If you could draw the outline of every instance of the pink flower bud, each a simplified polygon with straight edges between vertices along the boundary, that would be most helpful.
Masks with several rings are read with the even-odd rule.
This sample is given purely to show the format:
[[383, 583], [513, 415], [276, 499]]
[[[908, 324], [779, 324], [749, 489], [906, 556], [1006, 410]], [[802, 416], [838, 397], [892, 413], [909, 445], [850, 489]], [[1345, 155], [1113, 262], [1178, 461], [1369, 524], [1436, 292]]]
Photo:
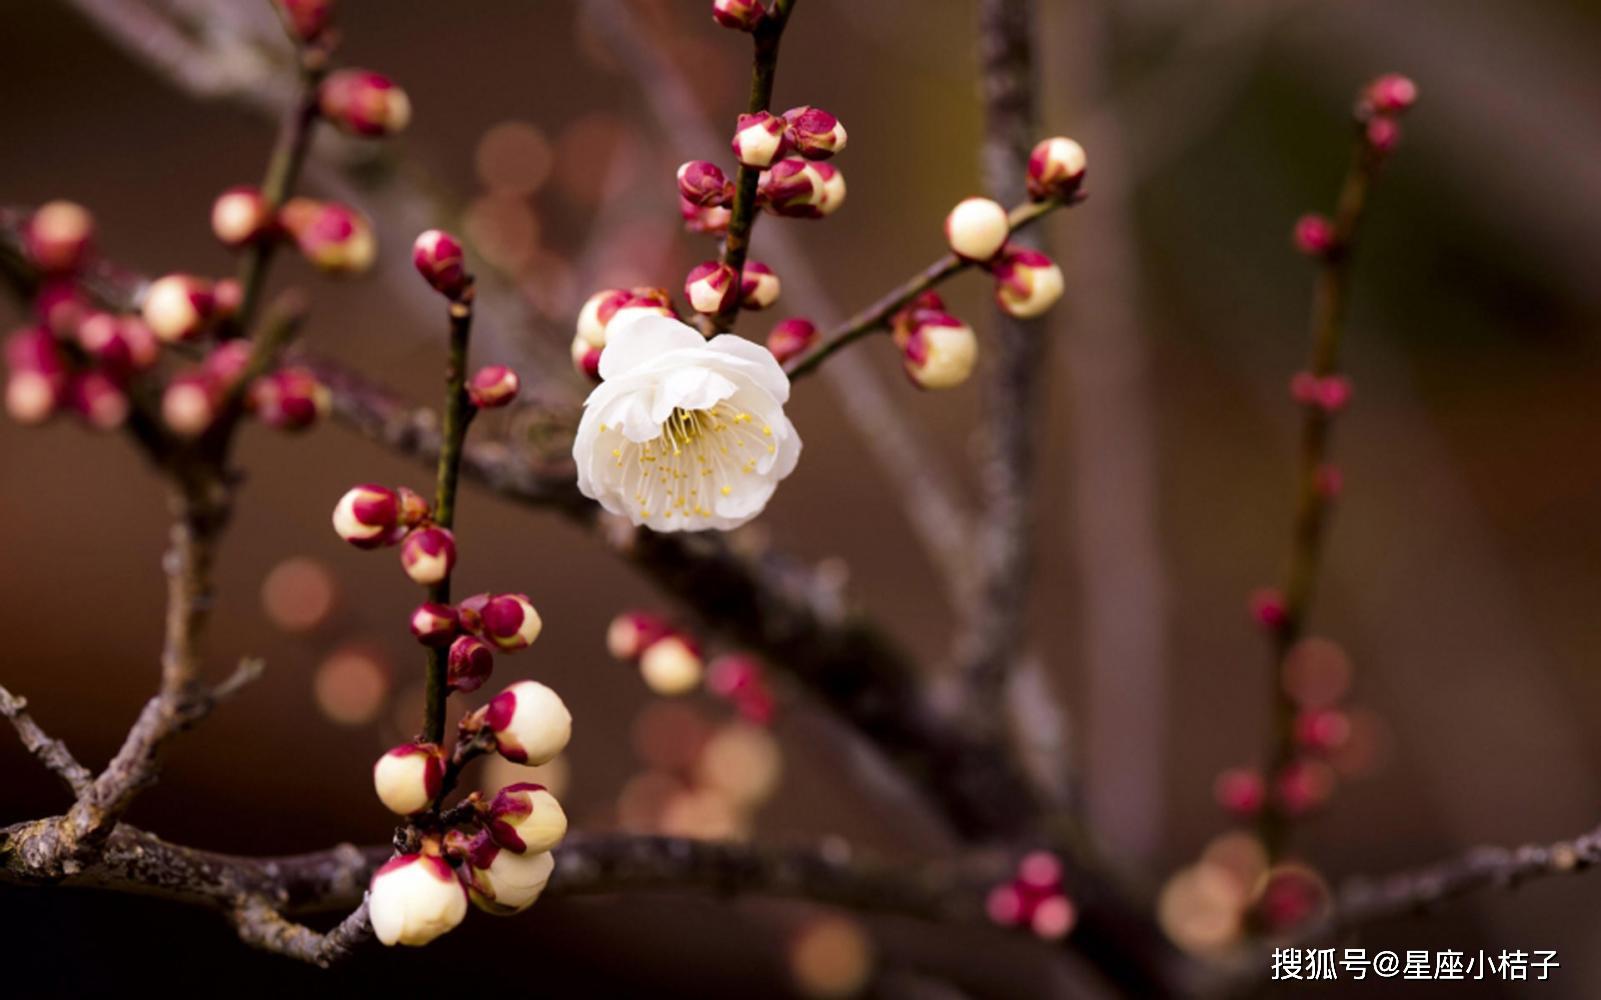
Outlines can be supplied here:
[[94, 311], [87, 298], [70, 277], [54, 277], [43, 280], [35, 293], [33, 307], [39, 321], [57, 335], [64, 336], [72, 334], [80, 322]]
[[522, 594], [503, 594], [490, 598], [478, 613], [482, 635], [501, 650], [511, 652], [526, 648], [539, 636], [542, 626], [541, 618], [527, 596]]
[[213, 292], [217, 318], [223, 320], [231, 319], [236, 316], [243, 300], [243, 287], [236, 278], [224, 278], [215, 282]]
[[733, 303], [740, 290], [740, 283], [731, 267], [718, 261], [706, 261], [693, 268], [686, 277], [684, 290], [691, 306], [696, 312], [710, 315], [718, 313]]
[[482, 631], [481, 613], [491, 599], [493, 595], [486, 593], [480, 593], [459, 601], [457, 605], [457, 610], [462, 631], [476, 635], [481, 635]]
[[447, 683], [452, 690], [469, 693], [481, 687], [492, 673], [494, 660], [492, 648], [485, 641], [470, 635], [462, 635], [455, 638], [450, 646], [447, 658]]
[[732, 217], [731, 209], [721, 206], [701, 207], [680, 197], [680, 214], [687, 232], [707, 235], [722, 235], [726, 232]]
[[596, 383], [600, 382], [599, 366], [602, 349], [591, 344], [581, 335], [576, 335], [571, 343], [571, 355], [574, 367], [579, 374]]
[[812, 322], [804, 318], [797, 317], [784, 320], [774, 326], [767, 336], [766, 345], [777, 361], [782, 365], [806, 352], [817, 339], [818, 331]]
[[557, 845], [565, 835], [568, 825], [564, 811], [554, 796], [542, 785], [524, 782], [507, 786], [499, 790], [488, 804], [481, 808], [481, 816], [492, 839], [504, 849], [520, 853], [537, 853], [549, 851]]
[[1300, 405], [1318, 408], [1329, 414], [1338, 413], [1348, 405], [1352, 394], [1352, 387], [1349, 379], [1339, 375], [1318, 376], [1310, 372], [1299, 372], [1291, 378], [1290, 389], [1292, 399]]
[[444, 753], [439, 746], [432, 743], [415, 742], [396, 746], [384, 754], [374, 765], [373, 775], [376, 794], [386, 808], [402, 816], [412, 815], [425, 809], [439, 796], [445, 769]]
[[431, 506], [424, 497], [412, 489], [403, 486], [396, 489], [399, 516], [398, 523], [406, 528], [413, 528], [430, 518], [432, 513]]
[[1351, 727], [1349, 717], [1342, 711], [1332, 708], [1305, 709], [1297, 715], [1295, 726], [1295, 734], [1298, 743], [1307, 750], [1322, 753], [1334, 752], [1344, 746], [1350, 737]]
[[452, 533], [447, 529], [436, 526], [416, 528], [406, 536], [401, 545], [400, 554], [402, 565], [407, 575], [416, 583], [426, 586], [438, 584], [450, 575], [456, 561], [456, 549]]
[[606, 640], [608, 652], [616, 659], [627, 662], [636, 661], [648, 645], [671, 633], [671, 628], [661, 616], [639, 611], [629, 611], [616, 616], [609, 625]]
[[270, 234], [274, 227], [273, 213], [257, 187], [245, 185], [231, 188], [225, 191], [214, 201], [211, 214], [211, 224], [214, 235], [225, 247], [238, 248], [259, 240]]
[[459, 620], [457, 611], [449, 605], [427, 602], [420, 605], [413, 611], [409, 621], [410, 632], [421, 644], [429, 646], [443, 646], [451, 643], [459, 633]]
[[1029, 249], [1008, 248], [1002, 252], [1000, 259], [993, 267], [996, 284], [995, 296], [997, 304], [1007, 313], [1017, 318], [1032, 318], [1041, 315], [1059, 300], [1064, 290], [1064, 279], [1059, 267], [1045, 254]]
[[801, 106], [787, 111], [782, 115], [786, 125], [786, 137], [789, 144], [801, 157], [813, 160], [826, 159], [845, 148], [847, 141], [847, 131], [835, 116], [821, 109], [809, 106]]
[[554, 868], [554, 858], [550, 852], [521, 853], [503, 848], [486, 837], [482, 842], [476, 841], [468, 856], [466, 868], [467, 886], [472, 902], [484, 911], [497, 915], [511, 915], [530, 907], [542, 893]]
[[69, 384], [69, 371], [66, 360], [53, 336], [44, 328], [30, 327], [13, 332], [5, 342], [5, 357], [9, 374], [6, 387], [6, 409], [11, 418], [24, 425], [37, 425], [48, 419], [65, 400]]
[[36, 269], [47, 274], [59, 274], [77, 272], [91, 256], [95, 228], [93, 218], [86, 208], [69, 201], [59, 200], [46, 203], [37, 209], [27, 221], [23, 229], [22, 238], [25, 254]]
[[1027, 189], [1032, 200], [1041, 201], [1051, 198], [1063, 199], [1070, 198], [1081, 187], [1086, 174], [1087, 158], [1082, 146], [1071, 139], [1059, 136], [1042, 140], [1031, 151], [1027, 168]]
[[539, 682], [525, 680], [513, 684], [492, 698], [485, 716], [485, 723], [495, 737], [498, 752], [508, 760], [535, 766], [549, 762], [564, 749], [571, 736], [571, 714], [555, 692]]
[[1272, 632], [1282, 629], [1288, 622], [1288, 610], [1283, 594], [1275, 588], [1264, 587], [1254, 590], [1248, 597], [1248, 607], [1252, 618], [1262, 630]]
[[831, 215], [843, 205], [846, 193], [845, 181], [842, 173], [830, 163], [814, 163], [813, 169], [820, 179], [822, 194], [821, 200], [816, 207], [817, 215], [822, 218]]
[[753, 31], [766, 13], [762, 0], [712, 0], [712, 17], [721, 25], [727, 28], [748, 32]]
[[743, 166], [760, 169], [769, 167], [784, 152], [786, 145], [784, 120], [765, 111], [752, 114], [741, 114], [738, 119], [736, 131], [731, 144], [734, 155]]
[[1044, 894], [1056, 891], [1062, 886], [1063, 868], [1060, 858], [1048, 851], [1032, 851], [1019, 860], [1017, 871], [1019, 883], [1028, 890], [1040, 894]]
[[220, 395], [215, 381], [201, 370], [175, 374], [169, 381], [162, 395], [161, 410], [163, 422], [175, 434], [183, 438], [197, 438], [211, 427], [217, 416]]
[[515, 399], [520, 389], [520, 378], [511, 368], [501, 365], [492, 365], [481, 368], [471, 376], [467, 383], [466, 389], [473, 404], [482, 410], [504, 407]]
[[1005, 245], [1011, 230], [1007, 210], [994, 200], [975, 197], [966, 199], [956, 205], [947, 216], [944, 226], [947, 242], [954, 253], [966, 260], [984, 263], [995, 257]]
[[369, 137], [378, 137], [396, 134], [405, 128], [410, 119], [411, 107], [407, 94], [390, 79], [373, 71], [358, 69], [345, 69], [331, 73], [322, 83], [319, 90], [319, 102], [322, 113], [333, 125], [350, 134]]
[[1377, 116], [1367, 122], [1364, 131], [1365, 140], [1370, 150], [1379, 157], [1387, 156], [1397, 148], [1401, 140], [1402, 130], [1400, 123], [1393, 118], [1385, 116]]
[[98, 371], [86, 371], [74, 376], [68, 388], [67, 399], [74, 411], [78, 413], [92, 426], [98, 429], [109, 430], [123, 426], [130, 412], [130, 403], [127, 393], [114, 381], [105, 374]]
[[681, 198], [698, 208], [725, 207], [731, 203], [733, 196], [733, 186], [722, 170], [712, 163], [700, 159], [684, 162], [677, 170], [677, 184]]
[[940, 313], [925, 313], [902, 344], [903, 368], [914, 383], [922, 388], [932, 390], [947, 389], [959, 385], [969, 377], [976, 363], [978, 352], [977, 340], [972, 328], [951, 315]]
[[781, 283], [775, 272], [767, 265], [759, 261], [749, 260], [743, 266], [741, 289], [741, 306], [746, 309], [757, 310], [765, 309], [776, 303], [781, 293]]
[[1214, 796], [1219, 805], [1229, 814], [1243, 818], [1254, 816], [1261, 810], [1266, 798], [1266, 788], [1261, 774], [1253, 769], [1240, 767], [1226, 770], [1218, 775], [1213, 785]]
[[252, 385], [249, 399], [252, 410], [262, 422], [275, 429], [294, 432], [311, 427], [331, 410], [331, 395], [327, 387], [310, 370], [291, 367], [281, 369], [256, 380]]
[[419, 274], [439, 293], [453, 300], [458, 299], [472, 281], [466, 271], [463, 247], [453, 235], [437, 229], [430, 229], [420, 234], [414, 242], [412, 260]]
[[685, 694], [699, 686], [704, 673], [703, 662], [694, 645], [683, 636], [669, 635], [647, 645], [640, 657], [641, 676], [652, 691], [661, 696], [675, 696]]
[[290, 30], [299, 40], [308, 42], [315, 40], [326, 31], [331, 21], [334, 0], [275, 0]]
[[1365, 103], [1376, 113], [1384, 115], [1400, 114], [1410, 109], [1416, 102], [1418, 95], [1418, 88], [1413, 80], [1403, 74], [1392, 73], [1379, 76], [1367, 86], [1364, 95]]
[[1030, 928], [1037, 937], [1050, 941], [1057, 941], [1066, 937], [1071, 931], [1077, 920], [1077, 913], [1071, 902], [1065, 895], [1056, 894], [1043, 898], [1035, 903], [1030, 920]]
[[141, 313], [145, 324], [159, 340], [165, 343], [176, 343], [193, 339], [206, 332], [217, 313], [213, 283], [206, 279], [186, 274], [171, 274], [153, 281], [145, 292]]
[[398, 500], [394, 491], [380, 485], [364, 484], [349, 489], [338, 501], [332, 515], [333, 528], [341, 538], [358, 548], [369, 549], [392, 544], [399, 540]]
[[125, 380], [135, 372], [147, 370], [159, 359], [159, 344], [147, 326], [138, 318], [97, 312], [86, 317], [76, 328], [76, 339], [79, 346], [98, 368], [115, 379]]
[[1320, 808], [1328, 802], [1334, 793], [1335, 775], [1331, 768], [1320, 761], [1308, 760], [1297, 760], [1285, 765], [1275, 777], [1274, 790], [1279, 806], [1290, 816], [1301, 816]]
[[368, 899], [370, 919], [376, 936], [385, 945], [422, 946], [454, 928], [464, 919], [467, 907], [467, 891], [448, 863], [434, 854], [407, 854], [395, 858], [380, 867], [371, 880]]
[[733, 654], [720, 657], [709, 666], [707, 673], [707, 687], [714, 694], [730, 702], [742, 717], [760, 726], [771, 723], [774, 707], [773, 697], [763, 677], [760, 665], [750, 656]]
[[1013, 883], [1008, 882], [996, 886], [986, 895], [985, 910], [990, 920], [998, 926], [1011, 927], [1021, 924], [1028, 909], [1028, 904], [1023, 892]]
[[303, 257], [316, 268], [327, 273], [340, 275], [361, 273], [370, 268], [376, 256], [376, 243], [370, 223], [365, 216], [350, 207], [337, 203], [316, 201], [306, 198], [293, 198], [280, 210], [280, 222], [293, 238]]
[[1293, 239], [1296, 249], [1303, 254], [1313, 257], [1325, 256], [1334, 248], [1336, 241], [1336, 233], [1332, 222], [1325, 216], [1315, 213], [1309, 213], [1300, 217], [1294, 226]]
[[1315, 477], [1315, 485], [1319, 494], [1326, 499], [1331, 500], [1336, 499], [1343, 491], [1344, 482], [1342, 470], [1338, 466], [1331, 463], [1325, 463], [1316, 470]]
[[611, 288], [595, 292], [586, 301], [579, 311], [576, 327], [576, 334], [579, 339], [598, 349], [605, 347], [605, 330], [614, 314], [628, 302], [633, 294], [625, 289]]

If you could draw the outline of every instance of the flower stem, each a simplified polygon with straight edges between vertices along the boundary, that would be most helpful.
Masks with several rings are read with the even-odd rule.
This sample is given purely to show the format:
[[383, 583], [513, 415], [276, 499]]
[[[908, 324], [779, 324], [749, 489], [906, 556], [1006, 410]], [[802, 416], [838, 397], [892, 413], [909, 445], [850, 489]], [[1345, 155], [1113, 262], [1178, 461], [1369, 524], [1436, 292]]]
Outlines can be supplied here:
[[[473, 295], [470, 287], [460, 299], [450, 304], [450, 337], [446, 371], [446, 394], [433, 519], [441, 527], [452, 530], [457, 490], [465, 437], [476, 411], [468, 397], [465, 387], [467, 362], [473, 313]], [[427, 661], [426, 692], [423, 739], [438, 744], [444, 739], [447, 657], [446, 650], [430, 646]], [[451, 581], [448, 575], [429, 589], [429, 601], [445, 605], [450, 601]]]
[[[775, 78], [780, 41], [796, 0], [778, 0], [769, 14], [760, 21], [753, 33], [754, 45], [753, 70], [747, 112], [753, 114], [769, 110]], [[736, 173], [734, 198], [720, 261], [731, 268], [741, 282], [757, 208], [757, 190], [761, 169], [741, 164]], [[700, 320], [702, 332], [707, 334], [730, 329], [738, 312], [740, 296], [736, 293], [722, 310], [713, 316]]]
[[[953, 253], [947, 253], [901, 285], [845, 321], [820, 339], [815, 346], [789, 363], [785, 368], [792, 381], [815, 371], [830, 355], [868, 334], [885, 328], [893, 314], [924, 292], [930, 290], [952, 276], [974, 266], [974, 262], [962, 258]], [[1086, 196], [1080, 194], [1067, 201], [1053, 199], [1036, 202], [1026, 202], [1015, 207], [1009, 213], [1010, 230], [1015, 232], [1029, 226], [1057, 208], [1078, 203]]]

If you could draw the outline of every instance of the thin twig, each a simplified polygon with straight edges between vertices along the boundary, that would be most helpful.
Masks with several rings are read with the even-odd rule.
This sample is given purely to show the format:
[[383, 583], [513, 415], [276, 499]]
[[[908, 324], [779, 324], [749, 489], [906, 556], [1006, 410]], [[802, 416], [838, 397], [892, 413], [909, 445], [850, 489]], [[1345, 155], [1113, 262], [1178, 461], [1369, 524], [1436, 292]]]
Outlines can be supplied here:
[[374, 936], [365, 899], [340, 923], [327, 932], [318, 932], [285, 917], [266, 900], [257, 895], [245, 899], [230, 915], [240, 939], [253, 947], [326, 968], [347, 957]]
[[61, 779], [75, 795], [81, 795], [88, 789], [93, 777], [92, 773], [80, 764], [63, 741], [48, 736], [27, 711], [26, 699], [15, 695], [0, 685], [0, 714], [9, 720], [16, 731], [25, 749]]

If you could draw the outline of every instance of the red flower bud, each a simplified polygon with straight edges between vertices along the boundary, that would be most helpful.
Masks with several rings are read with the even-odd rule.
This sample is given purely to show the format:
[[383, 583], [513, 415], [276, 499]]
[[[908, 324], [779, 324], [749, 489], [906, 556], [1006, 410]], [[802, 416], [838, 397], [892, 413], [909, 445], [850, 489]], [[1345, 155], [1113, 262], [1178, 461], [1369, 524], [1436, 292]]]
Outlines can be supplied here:
[[629, 611], [616, 616], [609, 625], [606, 640], [608, 651], [614, 658], [624, 661], [634, 661], [641, 655], [647, 646], [670, 633], [672, 629], [662, 617], [647, 612]]
[[214, 235], [225, 247], [238, 248], [259, 240], [270, 234], [274, 227], [273, 213], [257, 187], [245, 185], [231, 188], [225, 191], [214, 201], [211, 214], [211, 224]]
[[284, 205], [280, 213], [280, 222], [293, 238], [303, 257], [316, 268], [330, 274], [354, 274], [366, 271], [372, 264], [376, 255], [376, 243], [370, 223], [365, 216], [348, 206], [331, 202], [320, 202], [306, 198], [294, 198]]
[[336, 533], [343, 539], [359, 548], [368, 549], [393, 544], [399, 540], [399, 502], [394, 491], [379, 485], [365, 484], [351, 488], [340, 499], [333, 512], [332, 521]]
[[903, 367], [910, 379], [921, 388], [934, 390], [951, 388], [964, 382], [970, 375], [976, 363], [978, 352], [977, 339], [971, 327], [947, 313], [918, 313], [917, 323], [901, 343]]
[[399, 510], [398, 523], [408, 529], [420, 524], [431, 517], [431, 506], [424, 497], [410, 488], [402, 486], [396, 489], [398, 512]]
[[290, 367], [278, 370], [256, 380], [252, 385], [249, 399], [252, 410], [262, 422], [276, 429], [286, 431], [299, 431], [310, 427], [329, 412], [331, 405], [331, 393], [310, 370]]
[[216, 316], [217, 311], [213, 283], [206, 279], [186, 274], [171, 274], [155, 280], [145, 291], [141, 312], [144, 322], [159, 340], [166, 343], [175, 343], [194, 339], [206, 331]]
[[1296, 740], [1302, 747], [1310, 751], [1326, 753], [1341, 749], [1350, 737], [1351, 729], [1349, 717], [1342, 711], [1332, 708], [1306, 709], [1298, 714], [1295, 724]]
[[104, 373], [97, 371], [87, 371], [76, 375], [70, 383], [67, 396], [69, 404], [92, 426], [98, 429], [109, 430], [119, 427], [126, 421], [130, 411], [130, 401], [125, 391], [114, 381]]
[[437, 229], [430, 229], [420, 234], [414, 242], [412, 260], [419, 274], [439, 293], [453, 300], [457, 299], [472, 281], [466, 271], [463, 246], [453, 235]]
[[374, 786], [379, 799], [389, 810], [403, 816], [415, 814], [425, 809], [439, 796], [445, 770], [444, 753], [436, 743], [415, 742], [397, 746], [385, 753], [374, 765]]
[[452, 690], [468, 693], [479, 688], [487, 681], [493, 670], [493, 651], [489, 644], [478, 638], [468, 635], [461, 635], [454, 639], [450, 646], [447, 658], [447, 682]]
[[768, 348], [780, 364], [784, 364], [806, 352], [817, 339], [818, 331], [812, 322], [804, 318], [790, 318], [780, 322], [769, 332], [766, 342]]
[[1086, 174], [1087, 158], [1081, 145], [1067, 137], [1054, 137], [1040, 141], [1031, 151], [1027, 168], [1027, 189], [1032, 200], [1042, 201], [1048, 198], [1068, 199], [1080, 189]]
[[495, 737], [498, 752], [510, 761], [538, 766], [551, 760], [565, 748], [571, 736], [571, 715], [559, 696], [547, 686], [534, 681], [525, 680], [512, 684], [492, 699], [485, 715], [485, 724]]
[[526, 648], [539, 636], [542, 628], [541, 618], [527, 597], [521, 594], [506, 594], [490, 598], [478, 612], [481, 632], [484, 638], [503, 651], [511, 652]]
[[765, 309], [775, 304], [781, 293], [781, 283], [775, 272], [767, 265], [759, 261], [747, 260], [743, 267], [741, 289], [741, 306], [746, 309], [757, 310]]
[[1334, 772], [1327, 764], [1312, 760], [1297, 760], [1285, 765], [1276, 776], [1274, 790], [1279, 806], [1290, 816], [1300, 816], [1324, 806], [1333, 795], [1335, 780]]
[[724, 207], [731, 203], [733, 196], [733, 186], [721, 169], [708, 161], [694, 160], [683, 163], [677, 170], [677, 183], [680, 197], [697, 208]]
[[1391, 73], [1380, 76], [1367, 85], [1363, 97], [1365, 104], [1375, 112], [1384, 115], [1400, 114], [1410, 109], [1417, 102], [1418, 88], [1413, 80], [1403, 74]]
[[443, 527], [429, 526], [412, 530], [401, 543], [400, 556], [402, 565], [407, 575], [419, 585], [430, 586], [441, 582], [449, 576], [454, 567], [456, 556], [456, 549], [452, 533]]
[[211, 427], [217, 415], [220, 393], [214, 379], [204, 372], [196, 370], [177, 374], [170, 379], [163, 393], [161, 406], [162, 420], [174, 434], [184, 438], [198, 437]]
[[292, 34], [301, 41], [309, 42], [315, 40], [326, 31], [331, 21], [334, 0], [275, 0]]
[[1265, 785], [1261, 774], [1253, 769], [1240, 767], [1226, 770], [1218, 775], [1213, 785], [1214, 795], [1219, 805], [1231, 815], [1242, 817], [1254, 816], [1261, 810], [1266, 798]]
[[691, 306], [696, 312], [710, 315], [718, 313], [733, 303], [740, 290], [740, 284], [732, 268], [718, 261], [706, 261], [693, 268], [686, 277], [684, 289]]
[[732, 216], [731, 209], [719, 206], [709, 207], [700, 207], [682, 198], [679, 199], [680, 211], [686, 231], [706, 235], [722, 235], [726, 232]]
[[801, 106], [787, 111], [782, 115], [786, 125], [786, 137], [789, 144], [801, 157], [814, 160], [826, 159], [845, 148], [847, 141], [847, 131], [835, 116], [821, 109], [809, 106]]
[[335, 126], [350, 134], [369, 137], [389, 136], [402, 131], [410, 120], [411, 108], [407, 94], [390, 79], [373, 71], [358, 69], [343, 69], [330, 74], [321, 84], [318, 96], [322, 114]]
[[6, 388], [6, 410], [13, 420], [26, 425], [36, 425], [48, 419], [64, 401], [69, 382], [67, 363], [52, 335], [45, 329], [33, 327], [16, 331], [7, 338], [5, 345], [6, 364], [9, 372]]
[[46, 203], [38, 208], [26, 222], [22, 235], [23, 246], [30, 262], [39, 270], [47, 274], [75, 273], [86, 263], [91, 254], [95, 228], [93, 218], [87, 209], [73, 202], [59, 200]]
[[1378, 157], [1383, 157], [1393, 152], [1400, 142], [1402, 134], [1401, 124], [1393, 118], [1385, 116], [1376, 116], [1367, 122], [1364, 131], [1364, 137], [1369, 150]]
[[721, 25], [727, 28], [748, 32], [753, 31], [766, 13], [762, 0], [712, 0], [712, 17]]
[[1265, 631], [1273, 632], [1282, 628], [1288, 623], [1288, 611], [1283, 594], [1275, 588], [1259, 588], [1251, 593], [1248, 598], [1248, 607], [1253, 620]]
[[150, 330], [139, 318], [94, 312], [76, 326], [76, 341], [98, 368], [115, 379], [124, 380], [135, 372], [147, 370], [159, 359], [159, 344]]
[[33, 307], [38, 320], [56, 334], [62, 336], [70, 335], [82, 320], [93, 311], [90, 302], [70, 277], [48, 278], [41, 282], [34, 298]]
[[966, 260], [982, 263], [994, 258], [1005, 245], [1011, 230], [1008, 214], [1004, 207], [991, 199], [974, 197], [966, 199], [956, 205], [947, 216], [944, 226], [947, 242], [954, 253]]
[[421, 644], [429, 646], [442, 646], [450, 643], [459, 634], [459, 620], [457, 611], [448, 605], [429, 602], [421, 604], [413, 611], [409, 621], [410, 632]]
[[1332, 222], [1325, 216], [1315, 213], [1302, 215], [1296, 222], [1293, 233], [1294, 245], [1300, 253], [1313, 257], [1320, 257], [1326, 255], [1334, 248], [1336, 241], [1336, 233]]
[[1059, 300], [1064, 290], [1064, 279], [1059, 267], [1045, 254], [1032, 250], [1009, 247], [1002, 251], [999, 261], [991, 268], [996, 281], [995, 296], [997, 304], [1007, 313], [1017, 318], [1031, 318], [1041, 315]]
[[481, 612], [493, 596], [487, 593], [481, 593], [459, 601], [457, 607], [461, 628], [466, 632], [476, 635], [481, 635], [482, 629]]
[[540, 784], [521, 782], [501, 788], [489, 802], [480, 808], [480, 815], [491, 838], [504, 849], [519, 853], [538, 853], [551, 850], [563, 839], [568, 825], [565, 813], [552, 793]]
[[571, 347], [571, 355], [575, 370], [584, 377], [595, 383], [600, 383], [599, 366], [602, 349], [589, 343], [581, 334], [574, 338]]
[[743, 166], [759, 169], [769, 167], [785, 150], [787, 144], [785, 136], [786, 122], [764, 110], [753, 114], [741, 114], [738, 119], [736, 131], [731, 144], [734, 155]]
[[479, 369], [468, 381], [466, 388], [472, 403], [481, 409], [490, 409], [506, 406], [516, 398], [520, 388], [520, 379], [514, 371], [504, 365], [492, 365]]

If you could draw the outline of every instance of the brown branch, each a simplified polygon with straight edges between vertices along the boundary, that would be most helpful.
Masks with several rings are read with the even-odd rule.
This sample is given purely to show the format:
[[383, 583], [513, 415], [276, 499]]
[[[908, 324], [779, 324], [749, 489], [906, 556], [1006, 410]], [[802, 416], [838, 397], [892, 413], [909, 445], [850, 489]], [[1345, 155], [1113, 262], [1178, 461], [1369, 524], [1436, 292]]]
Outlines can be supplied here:
[[318, 932], [285, 917], [267, 901], [259, 897], [247, 897], [230, 915], [240, 940], [251, 946], [325, 968], [347, 957], [374, 936], [365, 899], [339, 924], [328, 932]]
[[25, 749], [61, 779], [75, 795], [82, 795], [88, 788], [93, 778], [92, 773], [78, 762], [64, 742], [48, 736], [27, 711], [27, 701], [0, 686], [0, 712], [14, 727]]

